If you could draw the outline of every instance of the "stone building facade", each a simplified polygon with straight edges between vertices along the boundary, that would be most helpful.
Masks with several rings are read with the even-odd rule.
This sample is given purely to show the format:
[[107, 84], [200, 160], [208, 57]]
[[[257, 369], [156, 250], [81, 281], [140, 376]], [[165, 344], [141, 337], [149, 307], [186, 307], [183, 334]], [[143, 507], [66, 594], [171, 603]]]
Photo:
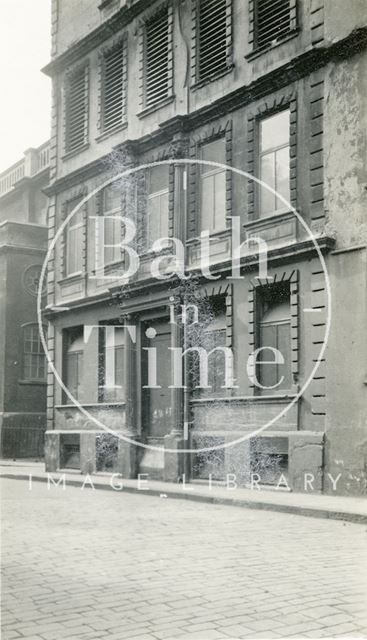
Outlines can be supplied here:
[[49, 142], [38, 148], [27, 150], [21, 160], [0, 174], [0, 270], [1, 274], [0, 293], [1, 300], [0, 399], [1, 456], [6, 457], [43, 457], [46, 425], [46, 365], [44, 352], [39, 337], [36, 303], [39, 278], [47, 247], [47, 217], [48, 199], [42, 190], [49, 183]]
[[[366, 8], [363, 0], [352, 0], [347, 6], [340, 0], [105, 0], [100, 3], [87, 0], [52, 0], [52, 60], [44, 70], [53, 80], [49, 237], [52, 248], [48, 265], [48, 354], [53, 367], [48, 376], [46, 455], [47, 470], [76, 467], [85, 472], [112, 470], [130, 478], [145, 472], [151, 479], [223, 481], [230, 472], [244, 486], [257, 474], [265, 487], [286, 482], [290, 490], [360, 494], [365, 491], [367, 456], [366, 407], [366, 178], [362, 165], [367, 151], [363, 121], [366, 111]], [[207, 389], [195, 384], [199, 363], [191, 351], [185, 359], [183, 388], [172, 388], [172, 351], [189, 345], [196, 326], [202, 345], [232, 349], [234, 384], [226, 386], [220, 349], [210, 359]], [[152, 250], [152, 242], [162, 235], [182, 241], [186, 279], [152, 277], [151, 266], [156, 258], [169, 269], [171, 249]], [[139, 269], [126, 283], [122, 275], [128, 267], [127, 253], [116, 244], [123, 230], [113, 220], [117, 212], [136, 222]], [[199, 271], [201, 233], [209, 231], [210, 275]], [[96, 229], [102, 219], [104, 237], [103, 256], [107, 265], [102, 277], [96, 263]], [[244, 244], [237, 275], [232, 277], [235, 228]], [[251, 354], [280, 347], [284, 357], [276, 364]], [[154, 345], [158, 377], [155, 385], [148, 384], [150, 351]], [[267, 245], [267, 274], [259, 273], [259, 238]], [[185, 305], [196, 305], [200, 322], [184, 322]], [[125, 170], [133, 171], [114, 188], [106, 182]], [[113, 359], [113, 389], [106, 382], [107, 357]], [[275, 190], [270, 191], [235, 170], [256, 176]], [[164, 164], [139, 169], [156, 161]]]

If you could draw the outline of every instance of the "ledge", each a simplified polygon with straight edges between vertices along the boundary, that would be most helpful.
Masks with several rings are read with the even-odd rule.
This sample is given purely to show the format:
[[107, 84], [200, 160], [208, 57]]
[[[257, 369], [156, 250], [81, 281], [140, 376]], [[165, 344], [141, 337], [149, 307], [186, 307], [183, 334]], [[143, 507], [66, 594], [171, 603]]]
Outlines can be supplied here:
[[271, 395], [257, 396], [234, 396], [215, 398], [205, 398], [191, 399], [189, 404], [193, 404], [224, 403], [236, 403], [240, 404], [251, 403], [277, 403], [281, 404], [288, 401], [293, 400], [297, 397], [297, 394], [290, 393], [288, 394]]
[[75, 149], [65, 153], [62, 157], [61, 155], [61, 160], [66, 161], [70, 158], [71, 158], [81, 153], [89, 148], [90, 144], [89, 142], [88, 142]]
[[250, 61], [267, 53], [272, 51], [283, 44], [296, 37], [300, 31], [300, 27], [288, 32], [288, 34], [278, 41], [273, 44], [270, 44], [263, 47], [259, 47], [255, 49], [253, 49], [250, 53], [245, 55], [244, 58], [249, 61]]
[[104, 403], [103, 401], [99, 403], [77, 403], [80, 405], [72, 404], [67, 404], [55, 405], [55, 409], [60, 410], [69, 409], [74, 409], [79, 411], [79, 406], [82, 408], [98, 408], [121, 407], [125, 407], [126, 402], [110, 402]]
[[145, 108], [136, 114], [139, 119], [141, 119], [172, 103], [175, 99], [175, 95], [173, 94], [165, 98], [156, 103]]
[[104, 130], [102, 133], [95, 137], [96, 142], [98, 143], [115, 134], [120, 132], [124, 130], [128, 127], [128, 123], [126, 119], [125, 121], [109, 129]]
[[213, 82], [220, 79], [226, 75], [233, 71], [235, 65], [232, 64], [219, 72], [215, 72], [215, 73], [194, 83], [191, 87], [191, 90], [194, 91], [198, 90]]
[[77, 273], [66, 276], [58, 280], [57, 283], [61, 286], [65, 284], [66, 285], [72, 283], [81, 281], [85, 276], [86, 274], [82, 272], [77, 272]]

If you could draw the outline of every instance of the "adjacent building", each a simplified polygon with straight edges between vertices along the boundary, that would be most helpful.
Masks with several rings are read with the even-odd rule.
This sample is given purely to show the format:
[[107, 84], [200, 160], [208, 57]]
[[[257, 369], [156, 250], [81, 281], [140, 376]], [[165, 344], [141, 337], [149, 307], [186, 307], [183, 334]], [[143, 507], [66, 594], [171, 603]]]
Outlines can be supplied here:
[[44, 457], [44, 435], [46, 428], [46, 365], [44, 352], [39, 336], [36, 302], [40, 275], [47, 248], [47, 221], [48, 199], [42, 190], [49, 183], [49, 142], [38, 148], [27, 150], [21, 160], [0, 174], [0, 271], [1, 275], [0, 290], [1, 305], [0, 310], [1, 325], [0, 368], [0, 402], [1, 456], [6, 457]]
[[[78, 0], [52, 0], [52, 59], [45, 69], [53, 81], [52, 137], [50, 150], [49, 243], [55, 242], [48, 265], [48, 351], [55, 370], [48, 373], [46, 463], [48, 471], [74, 466], [84, 472], [112, 470], [130, 478], [145, 472], [150, 478], [180, 481], [222, 480], [234, 473], [238, 484], [247, 485], [255, 475], [265, 487], [286, 482], [291, 490], [364, 494], [367, 475], [366, 217], [367, 184], [363, 166], [367, 151], [363, 119], [366, 109], [367, 22], [365, 0], [314, 0]], [[172, 353], [194, 345], [216, 351], [209, 356], [207, 385], [197, 384], [200, 359], [194, 349], [185, 355], [181, 385], [172, 385]], [[153, 243], [163, 235], [182, 241], [186, 281], [175, 276], [171, 255], [173, 245], [152, 250]], [[139, 256], [139, 267], [127, 280], [122, 276], [131, 265], [131, 253], [118, 244], [128, 234], [118, 215], [133, 221], [138, 232], [131, 245]], [[199, 268], [203, 257], [202, 233], [208, 231], [210, 248], [206, 274]], [[235, 277], [232, 271], [236, 233], [244, 244]], [[227, 385], [225, 349], [233, 350], [232, 383]], [[266, 274], [259, 269], [260, 239], [267, 246]], [[165, 280], [152, 276], [152, 265], [157, 258], [166, 270]], [[157, 378], [152, 382], [149, 364], [153, 346]], [[238, 172], [244, 171], [270, 186], [272, 191]], [[130, 170], [130, 176], [108, 184], [114, 175]], [[107, 381], [108, 361], [113, 380]]]

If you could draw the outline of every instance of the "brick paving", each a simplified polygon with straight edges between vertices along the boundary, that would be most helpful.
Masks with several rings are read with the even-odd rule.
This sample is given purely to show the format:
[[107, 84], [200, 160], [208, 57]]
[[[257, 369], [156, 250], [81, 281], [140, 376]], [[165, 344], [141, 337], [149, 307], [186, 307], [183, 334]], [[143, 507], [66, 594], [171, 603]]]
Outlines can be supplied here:
[[316, 638], [344, 637], [367, 638], [367, 598], [366, 525], [192, 502], [74, 487], [52, 487], [49, 491], [46, 484], [34, 483], [30, 492], [26, 481], [3, 479], [3, 640], [69, 640], [107, 639], [112, 640], [236, 640], [240, 638], [274, 638], [293, 637]]

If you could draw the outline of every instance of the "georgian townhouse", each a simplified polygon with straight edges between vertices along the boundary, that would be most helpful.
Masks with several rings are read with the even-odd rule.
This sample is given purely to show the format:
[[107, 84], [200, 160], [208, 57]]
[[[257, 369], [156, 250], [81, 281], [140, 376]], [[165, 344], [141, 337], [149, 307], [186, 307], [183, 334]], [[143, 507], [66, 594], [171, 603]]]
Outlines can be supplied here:
[[[365, 74], [367, 34], [365, 2], [351, 0], [347, 10], [340, 0], [78, 0], [52, 0], [52, 59], [45, 69], [53, 81], [50, 197], [47, 321], [49, 358], [46, 461], [49, 472], [73, 466], [85, 473], [108, 470], [131, 478], [143, 473], [152, 479], [223, 482], [230, 473], [243, 486], [256, 474], [264, 486], [284, 485], [292, 490], [333, 491], [333, 480], [339, 493], [362, 494], [366, 484], [366, 361], [362, 359], [366, 321], [366, 178], [362, 170], [367, 145], [360, 118], [367, 105]], [[206, 383], [200, 384], [201, 360], [195, 345], [210, 352]], [[182, 360], [179, 384], [174, 384], [174, 356], [188, 349]], [[266, 272], [261, 272], [259, 238], [266, 247]], [[236, 241], [244, 247], [233, 273], [233, 258]], [[133, 221], [136, 233], [130, 243], [126, 220]], [[209, 255], [203, 265], [203, 238], [207, 238]], [[164, 246], [152, 245], [163, 236], [173, 239]], [[175, 263], [172, 256], [178, 245], [184, 249]], [[156, 277], [152, 268], [158, 263], [164, 277]], [[140, 264], [132, 269], [134, 251]], [[181, 263], [186, 279], [177, 275]]]

